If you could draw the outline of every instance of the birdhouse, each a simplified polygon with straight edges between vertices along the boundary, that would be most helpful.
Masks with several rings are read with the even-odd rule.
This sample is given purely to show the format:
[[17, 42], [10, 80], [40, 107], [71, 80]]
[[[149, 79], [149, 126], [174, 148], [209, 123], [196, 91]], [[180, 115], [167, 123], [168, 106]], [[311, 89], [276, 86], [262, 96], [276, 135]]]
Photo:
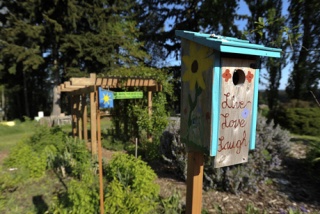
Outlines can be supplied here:
[[222, 167], [247, 162], [249, 150], [255, 148], [258, 96], [259, 72], [260, 57], [280, 57], [281, 49], [271, 48], [256, 44], [252, 44], [246, 40], [209, 34], [198, 33], [187, 31], [176, 31], [176, 35], [182, 38], [181, 67], [181, 78], [182, 82], [181, 103], [181, 130], [180, 134], [182, 142], [186, 144], [189, 151], [203, 151], [211, 156], [215, 156], [215, 167]]

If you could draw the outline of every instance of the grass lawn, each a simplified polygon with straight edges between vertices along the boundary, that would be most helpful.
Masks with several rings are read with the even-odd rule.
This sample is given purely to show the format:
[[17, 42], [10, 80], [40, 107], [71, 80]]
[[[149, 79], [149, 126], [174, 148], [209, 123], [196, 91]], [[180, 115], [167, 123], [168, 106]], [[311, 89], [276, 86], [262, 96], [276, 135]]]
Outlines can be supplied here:
[[29, 137], [34, 133], [35, 127], [37, 125], [36, 122], [30, 121], [25, 122], [15, 121], [15, 125], [13, 126], [0, 125], [0, 152], [9, 152], [14, 145], [15, 145], [22, 140]]
[[5, 202], [5, 206], [1, 209], [1, 213], [15, 214], [28, 213], [45, 213], [48, 209], [50, 205], [55, 197], [59, 192], [64, 191], [64, 187], [57, 176], [54, 173], [50, 172], [43, 177], [39, 179], [33, 179], [19, 184], [14, 191], [2, 193], [6, 198]]

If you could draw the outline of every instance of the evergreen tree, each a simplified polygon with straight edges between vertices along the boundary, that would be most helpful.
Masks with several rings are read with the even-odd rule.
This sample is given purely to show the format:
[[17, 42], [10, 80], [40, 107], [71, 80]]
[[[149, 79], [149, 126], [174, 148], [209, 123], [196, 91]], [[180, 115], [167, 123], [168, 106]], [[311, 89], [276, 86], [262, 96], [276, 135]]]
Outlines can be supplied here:
[[[248, 20], [247, 28], [249, 32], [249, 39], [254, 42], [259, 44], [263, 44], [269, 47], [280, 48], [285, 51], [290, 41], [288, 29], [285, 25], [285, 18], [282, 14], [282, 1], [274, 0], [258, 0], [252, 1], [246, 0], [245, 2], [247, 3], [252, 16]], [[263, 59], [262, 60], [261, 66], [266, 67], [267, 73], [264, 77], [267, 81], [267, 97], [269, 109], [270, 109], [272, 113], [277, 112], [276, 111], [278, 104], [278, 90], [280, 85], [281, 75], [281, 70], [285, 67], [286, 63], [286, 58], [288, 57], [284, 51], [280, 59], [271, 58]], [[271, 113], [270, 118], [273, 117]]]
[[[30, 111], [33, 101], [32, 99], [37, 92], [38, 86], [33, 87], [29, 85], [37, 79], [30, 73], [37, 70], [41, 74], [41, 70], [40, 66], [45, 62], [41, 55], [41, 45], [44, 37], [40, 35], [44, 27], [30, 24], [30, 20], [33, 19], [32, 15], [27, 12], [30, 6], [29, 2], [5, 1], [1, 3], [1, 22], [3, 26], [0, 31], [0, 52], [1, 64], [0, 68], [1, 72], [1, 81], [5, 86], [10, 97], [8, 101], [9, 108], [8, 117], [13, 116], [14, 113], [18, 114], [17, 116], [21, 117], [22, 115], [31, 116], [31, 112]], [[43, 86], [37, 85], [41, 88]]]
[[[146, 46], [152, 55], [153, 56], [157, 56], [157, 59], [165, 61], [167, 57], [174, 58], [179, 58], [180, 44], [180, 39], [175, 36], [175, 30], [187, 30], [196, 32], [211, 33], [227, 36], [240, 36], [238, 29], [234, 22], [238, 17], [236, 14], [236, 9], [238, 6], [238, 0], [223, 1], [201, 0], [192, 0], [184, 1], [176, 0], [172, 1], [166, 0], [157, 0], [153, 1], [145, 0], [141, 0], [138, 9], [138, 20], [141, 32], [143, 32], [140, 37], [142, 41], [146, 41]], [[169, 66], [166, 64], [157, 61], [152, 64], [157, 66]]]
[[319, 21], [320, 15], [320, 2], [315, 0], [306, 0], [302, 1], [298, 0], [291, 0], [289, 8], [289, 24], [291, 27], [300, 26], [293, 29], [296, 34], [302, 34], [302, 36], [297, 44], [293, 44], [293, 51], [291, 61], [293, 64], [293, 69], [289, 78], [286, 90], [291, 99], [306, 99], [311, 98], [310, 90], [314, 92], [318, 89], [319, 73], [318, 69], [320, 65], [319, 61], [318, 61], [320, 53], [319, 51], [320, 47], [320, 39], [319, 41], [320, 27]]
[[[135, 17], [136, 3], [129, 0], [118, 1], [96, 0], [85, 1], [81, 0], [18, 0], [16, 1], [6, 1], [2, 2], [0, 10], [8, 10], [5, 14], [1, 13], [0, 19], [4, 26], [0, 31], [0, 59], [2, 63], [1, 69], [1, 81], [11, 75], [13, 84], [17, 84], [16, 90], [12, 92], [12, 98], [17, 97], [16, 108], [20, 107], [22, 103], [27, 107], [21, 114], [31, 116], [27, 109], [37, 109], [37, 103], [28, 101], [30, 92], [37, 88], [53, 88], [53, 101], [51, 115], [60, 115], [60, 96], [57, 87], [64, 79], [73, 76], [85, 76], [89, 73], [107, 73], [119, 69], [124, 70], [128, 73], [133, 72], [132, 67], [142, 65], [148, 61], [148, 55], [142, 50], [143, 44], [138, 39], [139, 33], [136, 27]], [[30, 81], [30, 78], [43, 78], [38, 81]], [[8, 85], [9, 90], [13, 90], [14, 86]], [[39, 76], [37, 72], [44, 73]], [[21, 100], [22, 96], [26, 100]], [[24, 89], [19, 86], [23, 85]]]
[[180, 84], [180, 67], [175, 63], [180, 57], [180, 39], [175, 34], [175, 30], [184, 30], [207, 33], [213, 33], [219, 35], [240, 37], [240, 33], [234, 21], [241, 18], [235, 14], [239, 3], [238, 0], [221, 1], [203, 0], [189, 0], [185, 1], [175, 0], [171, 1], [167, 0], [140, 0], [137, 9], [139, 27], [141, 32], [140, 40], [145, 41], [145, 49], [153, 57], [148, 63], [152, 66], [161, 67], [172, 77], [170, 81], [174, 84], [174, 93], [177, 99], [170, 100], [171, 108], [176, 111], [179, 111], [180, 101], [180, 93], [181, 89]]

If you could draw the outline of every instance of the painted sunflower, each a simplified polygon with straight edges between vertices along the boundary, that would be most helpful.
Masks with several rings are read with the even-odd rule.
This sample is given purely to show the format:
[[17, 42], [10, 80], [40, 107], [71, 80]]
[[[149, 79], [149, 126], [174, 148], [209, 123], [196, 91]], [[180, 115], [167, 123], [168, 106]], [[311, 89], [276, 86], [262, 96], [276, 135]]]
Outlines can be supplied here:
[[203, 77], [203, 72], [207, 71], [212, 65], [212, 60], [208, 55], [208, 48], [206, 47], [197, 48], [197, 47], [196, 43], [192, 42], [190, 42], [189, 51], [189, 56], [186, 55], [182, 57], [182, 60], [185, 64], [187, 69], [182, 78], [183, 81], [189, 82], [190, 91], [193, 91], [195, 88], [196, 82], [200, 88], [205, 89], [205, 83]]

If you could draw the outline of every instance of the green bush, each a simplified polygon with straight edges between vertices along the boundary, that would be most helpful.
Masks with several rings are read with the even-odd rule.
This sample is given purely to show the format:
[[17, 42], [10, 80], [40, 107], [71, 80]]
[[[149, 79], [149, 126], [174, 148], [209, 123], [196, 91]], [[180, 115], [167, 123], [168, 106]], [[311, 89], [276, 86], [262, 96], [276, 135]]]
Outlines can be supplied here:
[[175, 190], [169, 197], [160, 199], [161, 205], [159, 208], [159, 209], [158, 213], [169, 214], [178, 214], [183, 213], [185, 207], [182, 206], [181, 201], [181, 196], [178, 191], [177, 193]]
[[[60, 152], [53, 152], [50, 163], [54, 169], [65, 169], [65, 176], [68, 175], [67, 191], [59, 195], [51, 206], [50, 209], [50, 213], [98, 213], [99, 207], [99, 185], [97, 173], [97, 165], [96, 160], [92, 158], [84, 143], [74, 138], [66, 137], [65, 146]], [[54, 151], [51, 147], [49, 151]]]
[[308, 139], [308, 144], [309, 144], [306, 156], [306, 162], [307, 164], [309, 176], [313, 178], [311, 179], [318, 181], [316, 182], [320, 182], [320, 141], [318, 138], [312, 137], [314, 138]]
[[51, 153], [50, 154], [55, 156], [57, 154], [52, 154], [52, 152], [57, 153], [60, 151], [62, 151], [66, 140], [66, 133], [62, 132], [60, 128], [52, 128], [52, 129], [43, 126], [39, 126], [31, 137], [24, 140], [19, 143], [13, 147], [10, 153], [8, 158], [4, 162], [4, 166], [7, 168], [17, 168], [17, 171], [26, 176], [25, 179], [30, 178], [39, 178], [43, 176], [47, 168], [48, 159], [49, 155], [48, 152], [48, 148], [51, 148]]
[[24, 142], [20, 142], [14, 147], [10, 153], [9, 157], [4, 161], [4, 166], [7, 168], [15, 168], [20, 172], [26, 172], [26, 178], [39, 178], [43, 176], [45, 172], [47, 164], [46, 158], [46, 154], [42, 151], [43, 152], [37, 152], [28, 144]]
[[57, 126], [51, 128], [44, 126], [39, 126], [36, 130], [34, 134], [26, 141], [32, 148], [33, 150], [37, 152], [41, 151], [47, 146], [54, 145], [57, 149], [59, 151], [63, 150], [65, 144], [67, 133], [63, 132], [61, 128]]
[[106, 189], [105, 206], [106, 213], [149, 213], [157, 208], [158, 204], [157, 200], [159, 192], [159, 186], [155, 183], [156, 175], [152, 169], [143, 161], [139, 158], [135, 158], [134, 156], [119, 153], [115, 155], [108, 165], [106, 167], [105, 171], [106, 177], [109, 183]]
[[[247, 163], [221, 168], [214, 168], [213, 164], [214, 160], [214, 157], [207, 157], [204, 167], [204, 189], [214, 188], [237, 193], [244, 191], [256, 191], [259, 185], [258, 184], [268, 179], [268, 174], [270, 171], [281, 167], [281, 160], [285, 157], [288, 147], [288, 143], [290, 139], [289, 133], [283, 130], [279, 127], [274, 127], [273, 123], [268, 124], [264, 117], [259, 117], [257, 125], [256, 146], [255, 150], [251, 151]], [[161, 144], [164, 160], [169, 163], [175, 168], [174, 172], [182, 179], [186, 180], [187, 170], [187, 156], [185, 150], [185, 145], [180, 142], [179, 130], [172, 129], [164, 133]]]
[[88, 167], [82, 174], [82, 179], [78, 179], [72, 178], [67, 187], [67, 192], [61, 195], [51, 207], [51, 212], [54, 213], [75, 213], [73, 214], [82, 213], [98, 213], [99, 207], [99, 189], [98, 176], [91, 171]]
[[287, 129], [293, 133], [298, 134], [305, 135], [320, 136], [320, 108], [281, 108], [278, 113], [275, 120], [278, 123], [283, 127]]

